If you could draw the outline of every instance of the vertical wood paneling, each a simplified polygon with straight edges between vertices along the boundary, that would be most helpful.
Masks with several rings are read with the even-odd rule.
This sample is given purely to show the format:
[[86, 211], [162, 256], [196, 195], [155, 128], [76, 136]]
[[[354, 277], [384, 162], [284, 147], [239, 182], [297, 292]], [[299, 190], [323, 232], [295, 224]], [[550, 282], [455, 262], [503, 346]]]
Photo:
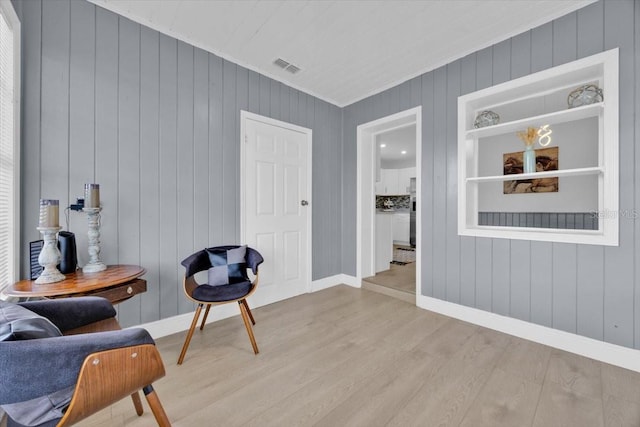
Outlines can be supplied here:
[[529, 321], [530, 317], [531, 267], [530, 263], [531, 253], [531, 245], [529, 241], [517, 240], [510, 241], [510, 277], [508, 278], [510, 285], [510, 300], [509, 315], [522, 320]]
[[572, 244], [553, 243], [553, 259], [552, 269], [553, 291], [553, 328], [575, 333], [577, 327], [576, 323], [577, 273], [577, 256], [576, 245]]
[[[510, 287], [510, 302], [509, 315], [516, 318], [527, 321], [530, 321], [531, 287], [531, 245], [529, 241], [517, 240], [512, 240], [510, 244], [510, 275], [509, 279]], [[527, 75], [531, 72], [531, 32], [526, 32], [511, 38], [510, 51], [511, 60], [510, 65], [511, 79]], [[515, 220], [512, 215], [512, 226]]]
[[[176, 161], [177, 167], [177, 224], [176, 237], [177, 241], [176, 248], [178, 260], [182, 260], [194, 252], [194, 213], [192, 208], [195, 202], [194, 183], [195, 185], [194, 154], [195, 150], [194, 145], [194, 47], [178, 41], [177, 50], [177, 114], [176, 133], [179, 139]], [[178, 291], [178, 312], [188, 311], [192, 306], [191, 302], [181, 297], [182, 293]], [[183, 274], [180, 267], [178, 278]]]
[[222, 205], [222, 216], [223, 230], [222, 237], [224, 242], [239, 243], [239, 199], [239, 188], [238, 184], [239, 174], [239, 157], [236, 150], [238, 146], [237, 129], [239, 125], [237, 110], [236, 87], [236, 64], [224, 60], [223, 65], [223, 106], [222, 117], [223, 143], [222, 156], [223, 160], [222, 171], [222, 191], [224, 203]]
[[422, 90], [422, 141], [421, 178], [421, 192], [418, 196], [420, 205], [421, 227], [422, 231], [420, 253], [422, 264], [422, 283], [418, 285], [424, 295], [433, 296], [433, 284], [434, 278], [433, 257], [434, 249], [433, 244], [434, 214], [435, 208], [433, 204], [434, 180], [433, 166], [434, 162], [434, 117], [435, 105], [433, 72], [422, 76], [421, 86]]
[[224, 201], [223, 192], [223, 158], [222, 154], [223, 148], [223, 78], [222, 59], [214, 55], [209, 54], [209, 165], [208, 169], [209, 175], [209, 242], [213, 247], [223, 241], [223, 223], [222, 206]]
[[553, 298], [552, 285], [553, 245], [546, 242], [531, 242], [531, 256], [530, 260], [531, 270], [531, 321], [538, 324], [551, 327], [553, 322]]
[[68, 206], [68, 175], [57, 173], [57, 169], [68, 170], [69, 103], [70, 3], [64, 3], [59, 5], [49, 2], [42, 2], [42, 22], [41, 107], [41, 152], [43, 161], [57, 166], [54, 168], [42, 168], [41, 197], [49, 199], [59, 199], [60, 206]]
[[[553, 327], [559, 329], [575, 333], [577, 326], [576, 322], [577, 274], [577, 250], [575, 244], [563, 244], [553, 243], [553, 251], [554, 259], [552, 270], [553, 278]], [[560, 18], [553, 22], [553, 65], [557, 66], [575, 60], [577, 55], [577, 13], [571, 13]], [[558, 226], [566, 229], [566, 215], [558, 215]], [[555, 260], [562, 260], [562, 264]]]
[[510, 261], [511, 241], [504, 239], [493, 239], [491, 256], [492, 258], [492, 273], [491, 277], [492, 295], [492, 310], [499, 314], [508, 315], [510, 310], [511, 291], [510, 286], [510, 277], [511, 273], [510, 266]]
[[446, 101], [446, 206], [446, 237], [447, 241], [446, 248], [446, 299], [451, 302], [460, 303], [460, 243], [457, 237], [457, 190], [458, 182], [457, 175], [458, 171], [457, 164], [457, 99], [460, 94], [461, 61], [457, 60], [446, 67], [447, 72]]
[[[640, 265], [640, 252], [637, 240], [640, 236], [640, 222], [637, 218], [640, 213], [640, 173], [636, 172], [634, 181], [635, 191], [635, 209], [632, 213], [636, 220], [634, 221], [635, 245], [634, 263], [636, 266]], [[636, 280], [639, 272], [636, 268], [634, 279], [635, 286], [634, 291], [634, 348], [640, 348], [640, 280]], [[640, 7], [635, 1], [634, 6], [634, 20], [635, 24], [634, 29], [635, 50], [634, 54], [636, 75], [640, 67]], [[635, 113], [634, 118], [634, 139], [640, 136], [640, 87], [636, 76], [634, 109]], [[640, 150], [635, 150], [635, 170], [640, 167]]]
[[603, 14], [604, 2], [596, 2], [576, 11], [577, 17], [577, 56], [580, 58], [595, 54], [604, 50], [604, 23]]
[[[126, 19], [121, 19], [119, 28], [118, 87], [118, 185], [117, 189], [118, 205], [118, 236], [117, 259], [119, 264], [140, 264], [140, 94], [140, 26]], [[134, 324], [140, 320], [140, 298], [128, 300], [119, 306], [120, 320], [127, 324]]]
[[493, 288], [492, 284], [493, 276], [492, 249], [493, 243], [493, 239], [481, 238], [476, 238], [476, 257], [475, 264], [476, 278], [475, 276], [476, 290], [475, 297], [476, 307], [488, 311], [492, 311], [493, 296], [492, 294]]
[[511, 59], [510, 63], [511, 71], [511, 79], [518, 78], [530, 74], [531, 70], [531, 32], [526, 32], [518, 35], [511, 39]]
[[176, 39], [161, 35], [159, 55], [160, 68], [159, 85], [160, 89], [159, 102], [159, 167], [161, 171], [159, 179], [160, 195], [159, 199], [160, 267], [160, 314], [162, 318], [177, 314], [178, 307], [177, 240], [177, 167], [176, 161], [178, 148], [177, 143], [177, 44]]
[[434, 123], [436, 123], [434, 134], [433, 194], [433, 202], [435, 207], [434, 214], [433, 243], [434, 247], [433, 256], [434, 271], [433, 276], [433, 296], [440, 299], [446, 299], [446, 267], [447, 239], [446, 226], [448, 213], [446, 209], [447, 203], [446, 185], [447, 163], [447, 128], [442, 125], [446, 123], [446, 108], [440, 108], [446, 105], [446, 98], [447, 80], [446, 67], [442, 67], [434, 71], [434, 102], [437, 107], [434, 111]]
[[[21, 150], [21, 234], [20, 238], [22, 243], [21, 248], [25, 254], [30, 241], [41, 239], [40, 233], [36, 229], [38, 222], [39, 199], [41, 195], [41, 84], [41, 39], [42, 24], [41, 19], [42, 5], [40, 1], [30, 2], [20, 2], [21, 22], [23, 33], [21, 45], [22, 67], [22, 96], [21, 105], [22, 109]], [[23, 255], [21, 265], [22, 277], [28, 277], [29, 267], [29, 257]], [[33, 29], [27, 33], [26, 28]]]
[[[476, 253], [476, 237], [464, 236], [460, 238], [460, 284], [461, 288], [460, 303], [467, 306], [475, 306], [476, 282], [476, 265], [475, 261]], [[476, 88], [476, 53], [464, 57], [461, 61], [461, 85], [460, 89], [461, 95], [473, 92]]]
[[[511, 241], [503, 239], [494, 239], [492, 245], [492, 273], [491, 277], [492, 295], [492, 310], [499, 314], [508, 315], [510, 310], [511, 291], [510, 286], [510, 251]], [[501, 83], [509, 80], [511, 75], [511, 40], [506, 40], [493, 46], [492, 53], [492, 81], [493, 85]]]
[[551, 22], [535, 28], [531, 30], [531, 72], [537, 72], [551, 67], [553, 63], [553, 53], [551, 48], [553, 39], [553, 23]]
[[260, 90], [259, 92], [260, 84], [260, 75], [255, 72], [250, 70], [248, 78], [249, 79], [248, 86], [249, 84], [248, 92], [249, 100], [248, 98], [249, 111], [256, 113], [259, 113], [260, 109]]
[[[23, 35], [23, 155], [22, 212], [37, 212], [38, 199], [43, 195], [60, 198], [62, 208], [82, 192], [82, 184], [94, 181], [102, 185], [102, 259], [107, 263], [139, 263], [147, 269], [148, 292], [118, 306], [120, 320], [125, 327], [193, 310], [193, 305], [181, 295], [182, 258], [200, 248], [239, 241], [240, 110], [248, 110], [311, 128], [319, 149], [313, 168], [315, 195], [320, 202], [317, 217], [324, 226], [315, 228], [313, 262], [313, 278], [319, 279], [342, 272], [342, 196], [342, 110], [233, 63], [118, 16], [85, 1], [19, 1]], [[86, 252], [86, 216], [72, 212], [71, 230], [76, 232], [80, 257]], [[22, 221], [22, 246], [38, 238], [36, 213], [32, 222]], [[22, 260], [23, 276], [29, 271], [26, 257]]]
[[[118, 121], [118, 46], [119, 42], [118, 31], [119, 24], [117, 16], [100, 8], [96, 8], [96, 70], [95, 93], [95, 160], [95, 182], [100, 185], [100, 196], [102, 208], [101, 217], [101, 260], [107, 264], [117, 264], [118, 232]], [[42, 2], [48, 4], [64, 4], [60, 3]]]
[[[604, 294], [604, 248], [600, 246], [580, 245], [577, 249], [577, 292], [576, 301], [577, 323], [577, 333], [592, 338], [602, 340], [604, 336], [604, 306], [603, 302]], [[602, 51], [604, 47], [604, 33], [603, 2], [597, 2], [577, 11], [577, 57], [581, 58]]]
[[575, 60], [577, 52], [577, 13], [571, 13], [559, 18], [553, 22], [553, 65], [556, 66]]
[[194, 74], [193, 95], [194, 101], [193, 112], [194, 116], [193, 125], [193, 195], [194, 199], [193, 208], [193, 249], [197, 250], [207, 247], [209, 242], [209, 187], [209, 93], [208, 89], [209, 67], [208, 53], [200, 49], [195, 49], [194, 56]]
[[[290, 114], [290, 110], [289, 106], [290, 100], [290, 88], [282, 83], [279, 88], [280, 88], [279, 98], [280, 102], [279, 108], [280, 114], [280, 120], [291, 123]], [[238, 99], [241, 99], [241, 96], [238, 96]]]
[[145, 77], [140, 80], [140, 197], [140, 263], [146, 268], [147, 291], [141, 299], [141, 322], [148, 322], [160, 319], [160, 257], [159, 253], [160, 235], [159, 211], [160, 207], [160, 190], [159, 181], [160, 177], [159, 144], [159, 78], [160, 74], [159, 63], [159, 33], [142, 26], [140, 45], [140, 74]]
[[634, 276], [635, 270], [633, 253], [636, 248], [632, 213], [634, 208], [634, 165], [635, 149], [634, 120], [634, 95], [630, 88], [636, 86], [632, 83], [637, 76], [637, 72], [634, 68], [634, 2], [606, 1], [604, 5], [604, 16], [605, 20], [604, 43], [605, 49], [619, 47], [620, 88], [619, 99], [619, 168], [620, 172], [619, 193], [619, 228], [619, 247], [605, 247], [605, 267], [604, 326], [605, 341], [626, 346], [633, 346], [633, 322]]
[[[553, 302], [552, 275], [553, 260], [552, 255], [552, 244], [545, 242], [531, 242], [531, 256], [530, 260], [531, 272], [531, 321], [546, 326], [552, 326], [552, 306]], [[548, 23], [531, 30], [531, 72], [536, 72], [551, 67], [553, 63], [552, 43], [553, 39], [553, 23]]]
[[[95, 133], [95, 123], [94, 119], [95, 109], [94, 87], [95, 83], [95, 8], [87, 2], [71, 2], [71, 9], [69, 87], [69, 183], [68, 193], [70, 202], [75, 202], [77, 197], [83, 197], [83, 183], [94, 183]], [[74, 230], [77, 248], [86, 248], [88, 240], [86, 230], [87, 218], [82, 212], [69, 212], [69, 230]], [[77, 256], [79, 265], [84, 265], [88, 260], [88, 251], [78, 251]]]

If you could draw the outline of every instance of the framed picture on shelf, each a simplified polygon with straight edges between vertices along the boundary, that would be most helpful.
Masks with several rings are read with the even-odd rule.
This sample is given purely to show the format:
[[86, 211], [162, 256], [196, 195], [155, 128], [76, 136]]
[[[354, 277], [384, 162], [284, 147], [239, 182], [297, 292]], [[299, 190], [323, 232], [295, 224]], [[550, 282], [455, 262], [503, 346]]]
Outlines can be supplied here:
[[[559, 186], [558, 177], [548, 177], [537, 179], [513, 180], [504, 181], [503, 186], [503, 194], [539, 193], [548, 192], [558, 192]], [[536, 172], [549, 171], [558, 170], [558, 147], [550, 147], [535, 150], [536, 164]], [[523, 151], [503, 154], [503, 175], [519, 174], [523, 174]]]

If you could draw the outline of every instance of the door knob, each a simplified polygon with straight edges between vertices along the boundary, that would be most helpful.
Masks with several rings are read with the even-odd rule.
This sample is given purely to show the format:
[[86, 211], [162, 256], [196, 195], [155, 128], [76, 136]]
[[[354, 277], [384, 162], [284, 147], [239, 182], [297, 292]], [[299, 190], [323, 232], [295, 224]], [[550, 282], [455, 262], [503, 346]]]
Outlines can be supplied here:
[[301, 200], [301, 204], [302, 206], [306, 206], [310, 203], [306, 200]]

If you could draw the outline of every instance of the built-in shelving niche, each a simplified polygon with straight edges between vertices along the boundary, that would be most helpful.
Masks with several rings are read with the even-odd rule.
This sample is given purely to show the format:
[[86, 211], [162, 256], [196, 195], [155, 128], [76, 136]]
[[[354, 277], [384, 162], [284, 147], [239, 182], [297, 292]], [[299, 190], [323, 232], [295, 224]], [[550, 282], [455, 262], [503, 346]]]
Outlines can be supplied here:
[[[607, 245], [618, 245], [618, 50], [614, 49], [459, 97], [458, 102], [458, 235]], [[525, 145], [516, 133], [530, 128], [539, 129], [546, 124], [550, 140], [537, 135], [535, 145], [536, 150], [557, 147], [557, 170], [544, 170], [539, 162], [536, 172], [504, 175], [505, 154], [524, 151]], [[574, 89], [591, 84], [603, 90], [603, 100], [569, 109], [567, 98]], [[473, 127], [477, 114], [488, 109], [501, 117], [499, 123], [481, 128]], [[550, 143], [542, 148], [540, 141]]]

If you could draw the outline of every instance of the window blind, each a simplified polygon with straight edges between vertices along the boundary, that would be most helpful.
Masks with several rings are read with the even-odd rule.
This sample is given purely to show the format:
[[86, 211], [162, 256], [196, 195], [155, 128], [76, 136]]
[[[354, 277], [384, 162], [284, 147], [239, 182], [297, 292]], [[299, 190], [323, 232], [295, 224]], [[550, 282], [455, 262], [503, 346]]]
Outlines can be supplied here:
[[0, 9], [0, 290], [15, 281], [16, 273], [15, 269], [17, 255], [15, 249], [18, 236], [17, 229], [16, 212], [18, 201], [16, 188], [17, 171], [15, 147], [16, 132], [15, 125], [16, 121], [15, 82], [15, 37], [11, 20], [7, 13], [7, 6], [5, 2]]

